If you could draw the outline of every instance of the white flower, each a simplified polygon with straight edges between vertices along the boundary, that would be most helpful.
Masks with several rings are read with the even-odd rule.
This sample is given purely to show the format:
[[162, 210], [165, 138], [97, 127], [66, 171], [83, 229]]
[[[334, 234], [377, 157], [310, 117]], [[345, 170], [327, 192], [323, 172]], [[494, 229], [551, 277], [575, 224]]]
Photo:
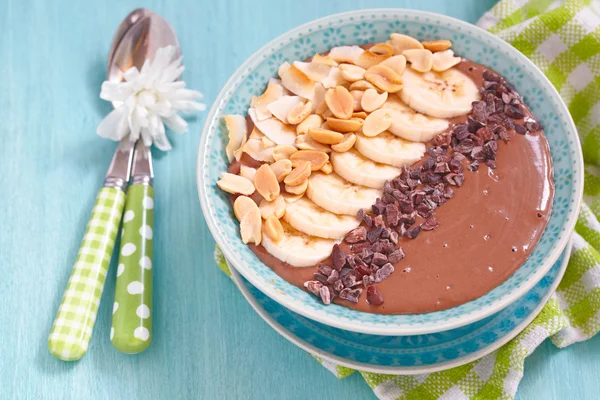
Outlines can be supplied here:
[[124, 74], [124, 80], [118, 83], [106, 81], [102, 84], [100, 98], [114, 103], [115, 109], [107, 115], [97, 128], [97, 132], [100, 136], [117, 141], [121, 140], [128, 136], [130, 141], [134, 142], [141, 138], [146, 146], [154, 145], [161, 150], [170, 150], [171, 146], [165, 131], [165, 125], [176, 133], [185, 133], [188, 126], [186, 122], [178, 113], [183, 112], [202, 111], [206, 106], [193, 100], [203, 98], [200, 92], [185, 88], [185, 82], [177, 80], [185, 68], [181, 65], [182, 57], [173, 60], [176, 50], [174, 46], [167, 46], [158, 50], [153, 61], [146, 60], [140, 72], [136, 67], [129, 68]]

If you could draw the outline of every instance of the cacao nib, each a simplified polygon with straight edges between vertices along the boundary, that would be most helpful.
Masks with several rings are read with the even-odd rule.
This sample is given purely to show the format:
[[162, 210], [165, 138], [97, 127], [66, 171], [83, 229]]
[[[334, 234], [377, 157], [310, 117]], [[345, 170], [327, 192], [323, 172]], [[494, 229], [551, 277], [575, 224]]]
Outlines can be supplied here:
[[326, 304], [330, 304], [332, 299], [332, 294], [328, 286], [322, 286], [320, 289], [319, 294], [323, 303]]
[[541, 125], [536, 121], [530, 120], [526, 122], [525, 121], [525, 126], [529, 132], [535, 132], [541, 130]]
[[372, 206], [372, 210], [375, 215], [379, 215], [383, 213], [385, 209], [385, 205], [381, 199], [379, 198], [378, 197], [376, 201]]
[[382, 215], [378, 215], [373, 218], [373, 225], [376, 227], [381, 227], [385, 226], [384, 220]]
[[467, 124], [462, 123], [464, 124], [459, 124], [454, 127], [453, 134], [455, 138], [459, 141], [461, 141], [467, 138], [469, 134]]
[[355, 286], [360, 283], [357, 278], [357, 273], [355, 270], [351, 270], [350, 272], [341, 278], [342, 282], [346, 288], [350, 288]]
[[398, 244], [399, 236], [397, 232], [396, 231], [392, 231], [390, 235], [390, 241], [395, 245], [397, 245]]
[[325, 264], [321, 264], [318, 268], [319, 273], [320, 273], [326, 276], [330, 276], [331, 273], [333, 269], [329, 266]]
[[372, 264], [374, 264], [378, 266], [382, 266], [388, 262], [388, 257], [381, 253], [374, 253], [372, 261]]
[[488, 141], [493, 139], [494, 137], [493, 131], [488, 127], [487, 126], [477, 130], [476, 135], [484, 141]]
[[474, 147], [471, 153], [471, 158], [475, 160], [482, 160], [485, 158], [485, 154], [482, 146], [477, 146], [475, 147]]
[[410, 239], [414, 239], [419, 235], [421, 228], [418, 226], [414, 226], [416, 227], [411, 227], [411, 228], [407, 230], [406, 236]]
[[492, 140], [484, 144], [483, 149], [484, 153], [487, 159], [492, 159], [492, 160], [496, 158], [496, 154], [498, 149], [498, 145], [496, 141]]
[[485, 123], [482, 122], [477, 120], [470, 116], [468, 118], [468, 130], [470, 133], [474, 133], [479, 129], [485, 126]]
[[366, 293], [367, 301], [369, 304], [377, 306], [383, 304], [384, 300], [380, 293], [378, 291], [375, 286], [369, 286], [367, 290], [367, 295]]
[[402, 260], [405, 256], [405, 255], [404, 251], [400, 248], [396, 250], [395, 250], [389, 254], [387, 258], [390, 263], [395, 264]]
[[317, 296], [319, 296], [320, 292], [320, 290], [323, 286], [324, 285], [320, 282], [316, 281], [305, 281], [303, 285], [308, 291]]
[[398, 225], [399, 219], [400, 214], [398, 209], [395, 204], [388, 204], [386, 207], [385, 215], [386, 217], [386, 221], [388, 225], [394, 227]]
[[433, 144], [437, 146], [444, 147], [446, 147], [450, 145], [452, 138], [451, 134], [445, 133], [444, 133], [437, 135], [433, 140]]
[[346, 288], [341, 291], [340, 292], [338, 296], [342, 299], [353, 303], [358, 303], [359, 296], [361, 295], [362, 291], [363, 290], [359, 288], [353, 289]]
[[444, 196], [447, 200], [448, 199], [452, 198], [454, 194], [454, 190], [451, 187], [447, 186], [444, 189]]
[[399, 201], [399, 205], [400, 209], [403, 214], [409, 214], [413, 212], [414, 210], [413, 202], [409, 199], [405, 199], [407, 200], [403, 200]]
[[504, 113], [509, 117], [515, 119], [520, 119], [524, 117], [524, 113], [518, 108], [512, 105], [505, 105], [504, 109]]
[[336, 270], [340, 271], [342, 267], [343, 268], [346, 263], [346, 259], [347, 255], [341, 248], [338, 244], [333, 245], [332, 256], [332, 260], [333, 266]]
[[496, 161], [491, 159], [489, 159], [485, 161], [485, 164], [491, 169], [495, 169], [496, 167]]
[[315, 273], [313, 276], [313, 278], [317, 281], [322, 282], [320, 283], [325, 284], [327, 283], [327, 279], [328, 277], [320, 273]]
[[377, 227], [371, 230], [367, 233], [367, 240], [372, 244], [379, 239], [380, 236], [383, 230], [383, 227], [379, 226], [377, 226]]
[[492, 82], [500, 83], [502, 79], [500, 76], [491, 71], [486, 69], [486, 70], [483, 71], [483, 76], [484, 80]]
[[333, 287], [334, 291], [338, 293], [344, 289], [344, 286], [342, 281], [340, 280], [342, 279], [338, 279], [335, 283], [334, 281]]
[[431, 230], [435, 229], [438, 225], [439, 227], [439, 223], [437, 219], [433, 217], [432, 217], [428, 219], [423, 223], [421, 225], [421, 229], [428, 231]]
[[365, 227], [361, 226], [351, 231], [346, 235], [345, 240], [347, 243], [352, 244], [360, 242], [365, 240], [366, 239], [367, 231]]
[[375, 272], [375, 282], [377, 283], [381, 282], [386, 279], [394, 272], [394, 268], [392, 264], [390, 263], [385, 263], [380, 269]]
[[389, 194], [391, 194], [393, 189], [390, 181], [385, 181], [383, 189], [384, 193]]
[[374, 283], [374, 278], [369, 275], [364, 275], [363, 278], [363, 286], [366, 288], [373, 283]]
[[374, 253], [372, 249], [364, 249], [362, 253], [361, 254], [361, 258], [364, 263], [369, 264], [370, 264], [374, 255]]
[[478, 171], [479, 165], [479, 161], [475, 160], [469, 165], [468, 165], [467, 169], [468, 169], [473, 172], [474, 172]]
[[474, 144], [473, 140], [468, 138], [459, 142], [458, 146], [455, 147], [455, 151], [456, 151], [460, 153], [469, 153], [473, 150]]
[[333, 270], [327, 279], [326, 283], [327, 282], [329, 284], [333, 284], [337, 281], [339, 277], [339, 273], [337, 270]]
[[363, 241], [353, 244], [351, 248], [353, 253], [358, 253], [362, 252], [365, 248], [369, 248], [371, 247], [371, 243], [368, 241]]
[[382, 197], [382, 199], [383, 203], [387, 205], [395, 203], [395, 198], [390, 194], [384, 193]]
[[431, 170], [434, 168], [435, 164], [435, 160], [432, 158], [428, 158], [424, 161], [423, 168], [425, 170]]
[[526, 127], [520, 124], [515, 124], [515, 126], [514, 128], [516, 133], [521, 134], [523, 135], [527, 133], [527, 131], [528, 131]]
[[449, 167], [450, 172], [457, 173], [462, 172], [463, 168], [461, 161], [460, 162], [457, 158], [453, 158], [448, 165]]
[[444, 174], [450, 172], [450, 169], [448, 164], [444, 162], [437, 162], [434, 171], [434, 173], [440, 174]]

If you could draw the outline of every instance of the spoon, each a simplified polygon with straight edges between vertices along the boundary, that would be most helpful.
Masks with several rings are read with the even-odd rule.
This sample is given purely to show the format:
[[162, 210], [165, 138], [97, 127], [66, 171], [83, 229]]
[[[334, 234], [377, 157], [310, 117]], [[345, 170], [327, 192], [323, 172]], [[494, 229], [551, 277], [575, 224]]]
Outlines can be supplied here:
[[[154, 206], [153, 175], [150, 147], [145, 146], [140, 138], [137, 142], [132, 167], [131, 184], [128, 188], [124, 214], [116, 281], [111, 334], [111, 344], [120, 351], [129, 354], [141, 353], [150, 345], [152, 334], [152, 267], [153, 219]], [[153, 59], [157, 50], [168, 45], [175, 47], [174, 59], [179, 58], [180, 50], [175, 32], [167, 21], [150, 10], [144, 10], [144, 14], [125, 34], [115, 49], [108, 71], [109, 79], [120, 79], [124, 71], [132, 65], [136, 66], [139, 70], [147, 59]]]
[[[69, 361], [78, 360], [86, 353], [93, 329], [119, 225], [126, 199], [125, 190], [129, 181], [135, 145], [126, 139], [119, 144], [106, 175], [103, 188], [99, 192], [81, 246], [48, 340], [48, 346], [51, 354], [62, 360]], [[164, 27], [164, 23], [151, 23], [144, 17], [149, 10], [139, 9], [129, 14], [119, 27], [111, 45], [114, 53], [109, 55], [109, 63], [119, 67], [109, 67], [109, 80], [120, 81], [125, 70], [134, 65], [140, 68], [146, 58], [152, 57], [163, 41], [156, 38]], [[138, 146], [140, 150], [136, 162], [135, 173], [147, 176], [139, 179], [148, 187], [151, 196], [152, 171], [148, 149]], [[147, 46], [152, 37], [157, 45]], [[169, 42], [179, 48], [176, 40]], [[152, 224], [152, 219], [146, 219], [146, 224]], [[143, 28], [131, 29], [139, 24]], [[125, 48], [130, 50], [129, 54], [125, 53]], [[151, 299], [151, 282], [149, 286]], [[128, 48], [121, 45], [126, 43]], [[144, 52], [143, 56], [137, 52]], [[149, 204], [151, 200], [144, 203]]]

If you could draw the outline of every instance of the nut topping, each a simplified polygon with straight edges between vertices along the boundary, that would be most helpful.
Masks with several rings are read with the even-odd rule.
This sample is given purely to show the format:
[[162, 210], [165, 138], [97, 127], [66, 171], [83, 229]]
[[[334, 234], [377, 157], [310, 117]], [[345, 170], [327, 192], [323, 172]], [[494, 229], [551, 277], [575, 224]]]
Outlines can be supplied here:
[[352, 133], [347, 133], [349, 134], [345, 134], [343, 139], [340, 143], [333, 145], [332, 146], [332, 150], [340, 153], [348, 151], [353, 147], [356, 141], [356, 135]]
[[263, 219], [266, 219], [273, 215], [278, 218], [282, 218], [285, 213], [286, 206], [286, 202], [284, 196], [282, 195], [277, 197], [274, 201], [269, 202], [263, 199], [260, 204], [259, 207], [260, 212]]
[[[312, 114], [305, 119], [300, 123], [296, 126], [296, 131], [298, 135], [303, 134], [308, 134], [308, 129], [312, 128], [316, 128], [320, 127], [323, 122], [323, 120], [320, 115]], [[325, 103], [323, 100], [323, 104]]]
[[276, 176], [274, 172], [268, 164], [262, 164], [257, 170], [254, 179], [254, 185], [259, 193], [268, 201], [273, 201], [280, 193], [280, 189], [278, 181]]
[[376, 65], [368, 69], [365, 76], [365, 79], [383, 91], [393, 93], [400, 91], [402, 88], [402, 77], [389, 67], [384, 65]]
[[351, 117], [353, 111], [353, 107], [354, 101], [352, 96], [346, 88], [342, 86], [338, 86], [327, 90], [325, 97], [325, 101], [327, 105], [335, 117], [342, 119], [347, 119]]
[[341, 74], [343, 78], [349, 82], [353, 82], [357, 81], [362, 80], [366, 71], [365, 69], [356, 65], [348, 64], [340, 64], [339, 68]]
[[431, 70], [433, 61], [432, 54], [431, 50], [421, 49], [413, 49], [411, 50], [405, 50], [402, 54], [406, 57], [407, 61], [411, 63], [411, 68], [417, 71], [422, 72], [427, 72]]
[[283, 227], [280, 221], [275, 215], [272, 215], [268, 218], [267, 218], [264, 224], [264, 230], [265, 234], [271, 238], [275, 242], [279, 242], [284, 236], [284, 232]]
[[381, 107], [386, 101], [388, 97], [388, 93], [384, 92], [380, 94], [374, 89], [369, 89], [365, 91], [361, 101], [361, 106], [364, 111], [368, 112], [372, 112]]
[[341, 133], [326, 129], [320, 128], [311, 128], [308, 133], [311, 138], [320, 143], [325, 144], [337, 144], [343, 139], [343, 135]]
[[290, 159], [293, 167], [299, 167], [304, 162], [309, 162], [311, 165], [311, 171], [318, 171], [329, 161], [329, 157], [327, 153], [319, 151], [311, 150], [301, 150], [291, 155]]
[[240, 222], [240, 231], [242, 240], [244, 244], [253, 243], [260, 245], [262, 238], [262, 223], [261, 214], [258, 208], [252, 209], [243, 216]]
[[292, 154], [297, 151], [297, 148], [291, 145], [278, 145], [274, 148], [273, 153], [273, 158], [276, 162], [277, 161], [285, 159], [289, 159]]
[[452, 42], [448, 40], [436, 40], [432, 41], [425, 41], [421, 42], [424, 48], [431, 51], [435, 53], [436, 52], [443, 51], [448, 49], [452, 46]]
[[249, 180], [243, 177], [234, 174], [223, 172], [220, 180], [216, 183], [220, 188], [226, 192], [233, 194], [251, 195], [255, 190], [253, 183]]
[[245, 215], [253, 209], [258, 207], [254, 201], [250, 198], [246, 196], [238, 196], [235, 201], [233, 206], [235, 215], [239, 222], [241, 221]]
[[363, 121], [357, 118], [346, 119], [344, 120], [331, 117], [327, 119], [327, 123], [330, 129], [340, 133], [354, 132], [358, 131], [363, 125]]
[[390, 110], [386, 109], [379, 109], [368, 115], [363, 126], [363, 134], [368, 137], [373, 137], [378, 135], [389, 128], [392, 122], [392, 118], [390, 114]]
[[284, 180], [284, 184], [291, 186], [297, 186], [303, 184], [309, 177], [311, 173], [311, 163], [305, 161], [300, 163], [297, 167], [295, 167], [292, 171]]
[[282, 159], [277, 161], [269, 166], [274, 173], [278, 182], [282, 182], [287, 175], [292, 171], [292, 162], [288, 159]]

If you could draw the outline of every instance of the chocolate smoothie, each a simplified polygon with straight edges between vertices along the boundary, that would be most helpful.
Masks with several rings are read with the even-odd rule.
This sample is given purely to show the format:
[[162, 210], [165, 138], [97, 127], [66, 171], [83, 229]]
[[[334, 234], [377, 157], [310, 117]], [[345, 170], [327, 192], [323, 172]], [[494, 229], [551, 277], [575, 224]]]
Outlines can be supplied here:
[[[356, 303], [336, 298], [334, 302], [353, 309], [367, 312], [387, 314], [415, 314], [441, 310], [456, 306], [477, 298], [492, 290], [508, 278], [525, 262], [540, 238], [549, 220], [554, 192], [552, 164], [548, 144], [542, 130], [517, 134], [514, 129], [507, 129], [508, 140], [497, 140], [496, 169], [482, 163], [476, 171], [464, 170], [464, 183], [459, 187], [453, 187], [454, 196], [435, 210], [435, 216], [439, 224], [435, 229], [421, 232], [415, 239], [400, 236], [396, 247], [404, 250], [405, 257], [394, 264], [394, 272], [375, 287], [385, 302], [375, 307], [366, 300], [367, 290], [363, 291]], [[293, 267], [274, 258], [261, 246], [249, 245], [256, 255], [286, 281], [304, 289], [303, 283], [312, 280], [319, 266], [301, 268]], [[487, 68], [463, 59], [456, 67], [471, 78], [481, 89], [484, 85], [483, 73]], [[515, 120], [516, 124], [534, 123], [534, 117], [525, 105], [520, 106], [525, 115], [523, 119]], [[456, 125], [467, 122], [467, 115], [452, 119], [448, 132], [452, 132]], [[261, 165], [244, 153], [241, 163], [254, 167]], [[348, 243], [342, 242], [339, 247], [348, 254], [352, 252]], [[230, 172], [237, 173], [240, 163], [234, 162], [230, 167]], [[320, 263], [331, 265], [331, 258]], [[253, 131], [250, 120], [248, 132]], [[428, 148], [435, 145], [428, 142]]]

